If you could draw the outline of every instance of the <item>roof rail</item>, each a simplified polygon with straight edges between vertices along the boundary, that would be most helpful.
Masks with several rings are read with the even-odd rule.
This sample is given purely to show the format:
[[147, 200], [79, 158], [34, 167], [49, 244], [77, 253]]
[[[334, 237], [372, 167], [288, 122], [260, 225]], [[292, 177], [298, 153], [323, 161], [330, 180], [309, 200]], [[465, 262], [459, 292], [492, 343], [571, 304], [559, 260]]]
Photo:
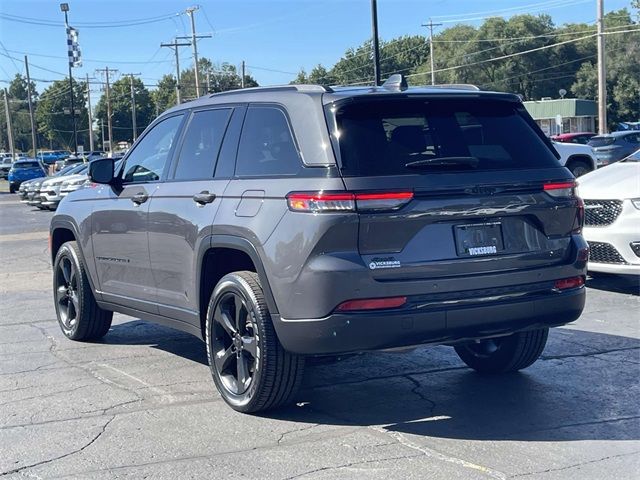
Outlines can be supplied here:
[[478, 91], [482, 90], [477, 86], [472, 84], [461, 84], [454, 83], [450, 84], [446, 84], [428, 85], [429, 88], [437, 88], [456, 89], [465, 90]]
[[269, 92], [290, 91], [294, 91], [310, 93], [312, 92], [327, 93], [331, 93], [333, 92], [332, 88], [319, 85], [308, 85], [305, 84], [301, 85], [283, 85], [256, 87], [232, 90], [210, 94], [209, 97], [224, 95], [230, 95], [254, 92]]

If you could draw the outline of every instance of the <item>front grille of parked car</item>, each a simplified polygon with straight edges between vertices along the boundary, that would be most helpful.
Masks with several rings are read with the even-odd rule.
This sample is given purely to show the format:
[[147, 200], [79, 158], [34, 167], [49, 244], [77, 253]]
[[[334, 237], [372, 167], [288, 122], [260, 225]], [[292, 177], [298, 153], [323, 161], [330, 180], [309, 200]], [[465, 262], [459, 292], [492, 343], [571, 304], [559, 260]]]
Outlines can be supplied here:
[[608, 243], [600, 242], [588, 242], [590, 248], [589, 261], [597, 263], [620, 264], [625, 264], [627, 263], [614, 246]]
[[622, 210], [622, 201], [618, 200], [585, 200], [585, 225], [590, 226], [604, 226], [612, 224], [616, 219]]

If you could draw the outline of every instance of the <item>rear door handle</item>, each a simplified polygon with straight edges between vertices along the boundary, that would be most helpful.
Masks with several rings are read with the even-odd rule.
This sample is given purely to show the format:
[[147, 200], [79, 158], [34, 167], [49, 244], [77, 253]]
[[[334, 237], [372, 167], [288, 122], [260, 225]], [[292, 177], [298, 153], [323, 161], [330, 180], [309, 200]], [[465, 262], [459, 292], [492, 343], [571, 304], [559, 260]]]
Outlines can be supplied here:
[[146, 193], [142, 192], [139, 193], [131, 197], [131, 200], [134, 204], [139, 205], [146, 202], [147, 201], [149, 197]]
[[193, 196], [193, 201], [199, 204], [200, 205], [204, 205], [210, 203], [211, 203], [215, 200], [216, 196], [214, 193], [211, 193], [207, 191], [203, 191]]

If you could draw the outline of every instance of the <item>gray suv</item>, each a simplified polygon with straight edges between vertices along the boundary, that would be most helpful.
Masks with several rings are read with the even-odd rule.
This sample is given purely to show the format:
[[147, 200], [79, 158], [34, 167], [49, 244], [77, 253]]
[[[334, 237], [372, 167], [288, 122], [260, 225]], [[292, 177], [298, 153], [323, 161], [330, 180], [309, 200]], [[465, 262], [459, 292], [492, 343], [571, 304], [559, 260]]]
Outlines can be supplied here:
[[292, 400], [301, 381], [306, 356], [319, 356], [429, 344], [451, 344], [465, 363], [479, 372], [500, 373], [524, 369], [540, 357], [550, 328], [578, 319], [585, 303], [584, 285], [588, 248], [581, 234], [584, 206], [575, 193], [573, 175], [558, 163], [556, 152], [515, 95], [480, 91], [468, 86], [407, 88], [403, 78], [394, 75], [382, 88], [326, 88], [318, 86], [289, 86], [248, 89], [207, 96], [171, 109], [154, 121], [131, 149], [117, 169], [108, 157], [90, 162], [90, 185], [64, 198], [50, 224], [56, 314], [64, 334], [72, 340], [96, 340], [109, 332], [113, 311], [156, 322], [191, 333], [205, 341], [213, 379], [224, 400], [237, 411], [254, 412], [277, 407]]

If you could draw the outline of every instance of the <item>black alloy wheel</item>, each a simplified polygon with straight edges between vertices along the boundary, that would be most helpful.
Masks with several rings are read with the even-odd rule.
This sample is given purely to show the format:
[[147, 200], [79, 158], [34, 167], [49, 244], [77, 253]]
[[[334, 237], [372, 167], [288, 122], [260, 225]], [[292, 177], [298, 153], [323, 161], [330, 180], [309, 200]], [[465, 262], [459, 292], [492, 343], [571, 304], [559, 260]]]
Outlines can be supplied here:
[[218, 282], [211, 295], [207, 312], [205, 332], [208, 359], [214, 382], [224, 401], [235, 410], [244, 413], [252, 413], [277, 408], [292, 401], [301, 383], [304, 370], [304, 357], [286, 351], [278, 340], [259, 277], [254, 271], [238, 271], [226, 275]]
[[57, 266], [55, 274], [55, 296], [60, 323], [64, 329], [71, 331], [75, 326], [78, 320], [80, 309], [78, 294], [78, 289], [77, 272], [70, 258], [65, 256], [61, 260]]
[[258, 360], [257, 334], [254, 324], [250, 319], [249, 310], [246, 300], [237, 292], [226, 292], [220, 299], [214, 312], [214, 320], [212, 340], [212, 356], [216, 369], [225, 388], [236, 395], [240, 395], [246, 392], [251, 385]]

